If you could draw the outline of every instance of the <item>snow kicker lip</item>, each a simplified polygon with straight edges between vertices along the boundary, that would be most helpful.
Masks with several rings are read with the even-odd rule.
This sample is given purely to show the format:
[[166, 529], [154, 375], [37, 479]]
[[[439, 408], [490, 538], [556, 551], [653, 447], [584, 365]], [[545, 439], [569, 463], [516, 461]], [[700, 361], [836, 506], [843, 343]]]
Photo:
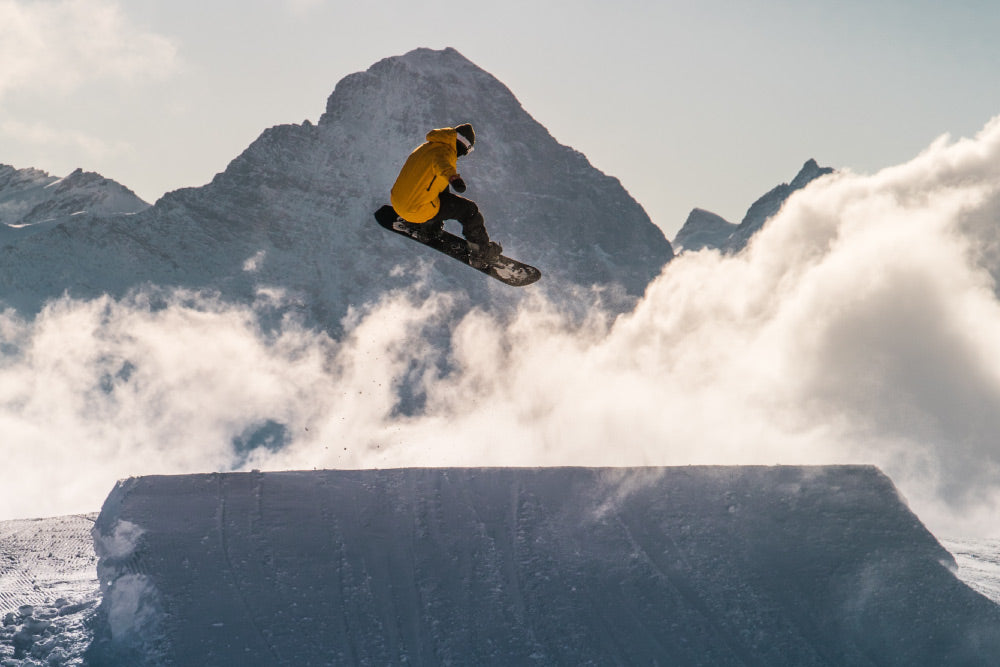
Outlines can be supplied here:
[[900, 500], [891, 481], [871, 466], [686, 466], [674, 468], [445, 468], [222, 473], [133, 478], [111, 492], [97, 525], [108, 536], [123, 520], [145, 531], [137, 547], [166, 609], [183, 609], [164, 624], [163, 644], [137, 639], [136, 647], [163, 645], [165, 662], [235, 664], [254, 654], [277, 664], [345, 664], [398, 662], [479, 664], [580, 663], [775, 664], [815, 662], [809, 656], [834, 655], [842, 664], [985, 664], [1000, 651], [1000, 608], [956, 580], [940, 561], [949, 555]]

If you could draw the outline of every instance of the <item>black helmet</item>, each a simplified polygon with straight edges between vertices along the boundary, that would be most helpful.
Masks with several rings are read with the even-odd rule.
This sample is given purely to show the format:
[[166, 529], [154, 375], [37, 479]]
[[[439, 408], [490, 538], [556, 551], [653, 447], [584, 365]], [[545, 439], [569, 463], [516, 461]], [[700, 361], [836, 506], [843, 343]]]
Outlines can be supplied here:
[[456, 127], [457, 137], [458, 144], [465, 148], [464, 154], [468, 154], [472, 151], [475, 140], [475, 133], [471, 124], [466, 123]]

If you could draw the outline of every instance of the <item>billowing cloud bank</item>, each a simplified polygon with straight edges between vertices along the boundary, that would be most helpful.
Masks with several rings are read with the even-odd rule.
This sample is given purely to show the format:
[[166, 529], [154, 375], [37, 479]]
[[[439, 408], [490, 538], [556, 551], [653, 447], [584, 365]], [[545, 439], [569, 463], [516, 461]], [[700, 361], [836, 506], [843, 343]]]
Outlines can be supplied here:
[[[470, 465], [611, 465], [875, 463], [894, 479], [920, 517], [941, 533], [995, 532], [1000, 502], [1000, 306], [993, 281], [1000, 269], [1000, 121], [991, 122], [974, 140], [939, 140], [912, 162], [871, 175], [843, 173], [822, 179], [792, 198], [742, 255], [728, 256], [708, 251], [683, 255], [668, 265], [635, 310], [611, 323], [599, 310], [586, 323], [572, 323], [539, 297], [504, 328], [482, 311], [464, 317], [453, 330], [452, 357], [441, 360], [424, 335], [451, 312], [447, 294], [418, 304], [399, 294], [349, 318], [346, 336], [339, 342], [288, 321], [277, 332], [260, 328], [257, 311], [189, 294], [125, 300], [57, 301], [31, 322], [9, 311], [0, 318], [0, 426], [4, 465], [16, 490], [8, 516], [34, 516], [96, 508], [117, 478], [128, 475], [218, 469]], [[427, 402], [417, 415], [397, 410], [402, 380], [423, 387]]]

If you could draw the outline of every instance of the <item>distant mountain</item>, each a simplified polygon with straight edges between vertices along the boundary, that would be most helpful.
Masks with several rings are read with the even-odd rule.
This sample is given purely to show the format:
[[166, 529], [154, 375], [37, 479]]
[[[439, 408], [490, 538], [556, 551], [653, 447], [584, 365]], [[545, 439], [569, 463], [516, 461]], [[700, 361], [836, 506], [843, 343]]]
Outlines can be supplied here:
[[680, 250], [695, 251], [705, 248], [721, 248], [738, 226], [727, 221], [719, 215], [703, 209], [695, 208], [690, 213], [685, 223], [674, 239], [673, 245]]
[[124, 186], [99, 174], [77, 169], [64, 178], [52, 176], [43, 171], [31, 168], [19, 169], [0, 163], [0, 238], [14, 238], [21, 230], [44, 223], [52, 223], [64, 220], [70, 216], [85, 214], [102, 215], [119, 213], [130, 214], [149, 208], [148, 204]]
[[52, 192], [48, 187], [59, 179], [37, 169], [18, 169], [8, 165], [0, 164], [0, 224], [9, 226], [22, 224], [25, 217], [37, 206], [51, 197]]
[[371, 213], [388, 199], [391, 183], [407, 155], [432, 128], [471, 122], [477, 130], [476, 151], [458, 164], [469, 187], [466, 195], [479, 203], [492, 237], [502, 242], [507, 253], [541, 268], [545, 276], [536, 287], [571, 305], [578, 287], [617, 287], [634, 299], [674, 254], [668, 241], [617, 180], [596, 170], [581, 153], [560, 144], [524, 110], [505, 85], [454, 50], [419, 50], [380, 61], [364, 72], [348, 76], [337, 84], [318, 123], [284, 125], [268, 129], [208, 185], [170, 192], [149, 209], [130, 216], [96, 214], [74, 217], [28, 237], [7, 240], [0, 256], [0, 299], [22, 309], [36, 309], [45, 299], [65, 293], [85, 297], [105, 293], [119, 296], [140, 285], [191, 287], [216, 291], [225, 299], [250, 302], [261, 288], [280, 288], [297, 300], [308, 320], [334, 331], [350, 306], [370, 302], [391, 289], [456, 292], [460, 303], [512, 303], [529, 292], [492, 284], [477, 273], [379, 228]]
[[700, 209], [694, 209], [683, 226], [674, 239], [674, 245], [690, 251], [706, 248], [715, 248], [731, 253], [739, 252], [746, 246], [752, 236], [762, 228], [768, 219], [777, 213], [788, 198], [795, 192], [803, 188], [817, 178], [833, 172], [832, 168], [819, 166], [814, 159], [809, 159], [791, 182], [778, 185], [754, 202], [738, 225], [729, 222], [714, 213]]

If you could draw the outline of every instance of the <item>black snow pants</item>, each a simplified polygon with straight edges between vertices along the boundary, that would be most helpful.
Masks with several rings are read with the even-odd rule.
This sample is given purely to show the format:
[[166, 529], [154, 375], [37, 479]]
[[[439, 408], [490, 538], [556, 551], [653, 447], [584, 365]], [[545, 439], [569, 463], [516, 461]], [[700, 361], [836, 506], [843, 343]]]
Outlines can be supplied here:
[[457, 195], [446, 189], [439, 196], [440, 209], [436, 216], [429, 222], [437, 225], [443, 224], [444, 220], [455, 219], [461, 224], [463, 236], [469, 241], [484, 247], [489, 244], [489, 237], [486, 231], [484, 218], [475, 202]]

